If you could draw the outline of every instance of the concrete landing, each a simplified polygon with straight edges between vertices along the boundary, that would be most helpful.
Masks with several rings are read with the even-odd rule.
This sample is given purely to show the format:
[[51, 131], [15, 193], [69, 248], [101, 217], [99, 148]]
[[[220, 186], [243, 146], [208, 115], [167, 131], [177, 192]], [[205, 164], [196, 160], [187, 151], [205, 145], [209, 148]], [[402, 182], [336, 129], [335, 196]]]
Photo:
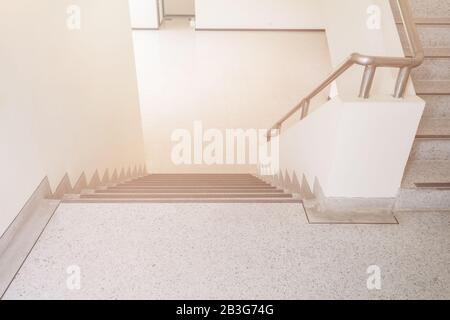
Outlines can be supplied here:
[[[296, 204], [62, 204], [56, 213], [4, 297], [6, 299], [381, 299], [450, 299], [450, 215], [446, 213], [397, 213], [400, 225], [308, 225], [302, 205]], [[382, 289], [371, 291], [367, 288], [367, 268], [374, 265], [381, 269]], [[80, 271], [80, 290], [71, 290], [74, 284], [73, 271]]]

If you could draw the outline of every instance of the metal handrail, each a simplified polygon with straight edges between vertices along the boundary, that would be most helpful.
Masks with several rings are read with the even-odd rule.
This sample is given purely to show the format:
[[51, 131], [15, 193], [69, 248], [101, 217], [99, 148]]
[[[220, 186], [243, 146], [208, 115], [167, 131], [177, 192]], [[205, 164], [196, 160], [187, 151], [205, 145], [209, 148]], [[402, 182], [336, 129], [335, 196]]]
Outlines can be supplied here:
[[375, 75], [376, 69], [382, 67], [399, 68], [399, 72], [396, 83], [394, 94], [394, 98], [403, 98], [405, 93], [411, 70], [421, 65], [425, 57], [423, 48], [414, 22], [411, 8], [409, 4], [409, 0], [396, 0], [400, 10], [401, 16], [408, 40], [412, 53], [412, 57], [387, 57], [363, 55], [355, 52], [317, 87], [296, 106], [282, 118], [269, 130], [267, 136], [269, 142], [272, 137], [273, 130], [280, 130], [284, 122], [297, 112], [301, 110], [301, 119], [303, 119], [308, 115], [310, 102], [311, 100], [335, 81], [351, 67], [355, 65], [360, 65], [365, 67], [359, 94], [360, 98], [367, 99], [370, 97], [370, 93]]

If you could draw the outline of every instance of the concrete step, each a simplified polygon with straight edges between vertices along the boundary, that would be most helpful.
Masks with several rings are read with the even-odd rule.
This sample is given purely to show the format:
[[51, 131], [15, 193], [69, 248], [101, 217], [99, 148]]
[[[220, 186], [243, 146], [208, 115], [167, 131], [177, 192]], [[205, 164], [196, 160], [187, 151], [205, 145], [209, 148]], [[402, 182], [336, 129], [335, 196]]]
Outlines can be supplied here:
[[426, 80], [434, 80], [432, 81], [441, 80], [450, 80], [450, 58], [428, 58], [424, 60], [422, 65], [417, 68], [413, 70], [412, 75], [413, 79], [421, 81]]
[[450, 190], [450, 182], [442, 182], [438, 183], [416, 183], [416, 188], [421, 189], [431, 189], [446, 190]]
[[426, 101], [426, 105], [424, 113], [424, 117], [435, 118], [450, 118], [450, 95], [426, 95], [420, 97]]
[[[440, 17], [436, 16], [438, 17], [416, 17], [415, 16], [414, 21], [417, 26], [426, 25], [438, 25], [443, 26], [450, 25], [450, 18], [448, 17]], [[402, 21], [400, 16], [396, 16], [396, 23], [399, 25], [403, 25], [403, 21]]]
[[209, 183], [234, 184], [232, 183], [239, 184], [259, 184], [264, 182], [260, 180], [192, 180], [188, 179], [184, 180], [166, 179], [167, 180], [161, 179], [163, 180], [138, 180], [128, 181], [128, 183], [146, 183], [150, 184], [163, 183]]
[[450, 160], [450, 136], [438, 137], [428, 137], [420, 137], [415, 140], [413, 148], [410, 157], [410, 161], [419, 160], [436, 160], [445, 161]]
[[414, 84], [416, 91], [417, 95], [450, 95], [450, 81], [425, 81], [415, 80], [413, 79]]
[[[432, 19], [437, 20], [441, 19], [444, 20], [450, 18], [450, 2], [447, 0], [410, 0], [411, 7], [416, 21], [419, 21], [427, 19], [430, 20]], [[399, 20], [400, 15], [399, 12], [398, 5], [395, 4], [395, 1], [391, 1], [392, 5], [392, 10], [397, 20]]]
[[152, 175], [112, 186], [95, 190], [87, 190], [79, 195], [73, 195], [64, 199], [65, 202], [124, 203], [132, 202], [167, 203], [298, 203], [299, 199], [294, 199], [293, 194], [288, 194], [251, 175], [223, 175], [219, 174], [205, 175], [186, 174], [178, 175], [169, 174], [165, 175]]
[[417, 187], [417, 184], [426, 184], [446, 183], [450, 182], [450, 160], [445, 161], [435, 160], [418, 160], [414, 161], [409, 161], [406, 168], [402, 184], [402, 188], [409, 189]]
[[192, 189], [200, 187], [203, 188], [211, 189], [215, 188], [215, 189], [228, 187], [225, 189], [246, 189], [263, 188], [267, 186], [265, 185], [211, 185], [205, 185], [201, 184], [193, 185], [195, 184], [189, 185], [178, 184], [174, 185], [162, 185], [158, 184], [152, 185], [146, 185], [139, 184], [135, 185], [127, 185], [128, 189], [144, 189], [150, 187], [155, 188], [162, 187], [166, 188], [169, 187], [173, 189]]
[[442, 190], [435, 188], [415, 188], [413, 189], [401, 189], [397, 198], [395, 206], [395, 211], [439, 211], [441, 210], [450, 212], [450, 190]]
[[220, 183], [222, 184], [200, 183], [158, 183], [150, 184], [146, 183], [136, 183], [132, 184], [128, 184], [124, 186], [131, 187], [166, 187], [179, 188], [177, 189], [186, 188], [193, 188], [200, 187], [204, 188], [221, 187], [245, 188], [266, 187], [270, 185], [264, 184], [228, 184]]
[[170, 181], [189, 181], [202, 182], [206, 181], [221, 182], [244, 182], [242, 181], [249, 182], [261, 182], [261, 180], [254, 178], [218, 178], [220, 177], [214, 178], [177, 178], [173, 177], [169, 178], [159, 178], [153, 177], [151, 178], [143, 178], [132, 180], [131, 181], [153, 182]]
[[450, 17], [450, 0], [410, 0], [411, 5], [413, 13], [415, 17], [429, 17], [427, 18], [434, 17]]
[[[418, 25], [417, 28], [422, 44], [423, 48], [450, 48], [450, 26], [444, 25]], [[405, 50], [409, 48], [409, 43], [408, 43], [405, 31], [402, 25], [398, 25], [398, 29], [400, 37], [403, 47]]]
[[255, 176], [249, 175], [203, 175], [205, 174], [199, 175], [186, 175], [188, 174], [177, 175], [171, 174], [173, 175], [150, 175], [138, 178], [134, 180], [145, 181], [173, 181], [171, 180], [180, 181], [262, 181]]
[[291, 194], [280, 193], [282, 194], [274, 193], [254, 193], [256, 194], [248, 193], [180, 193], [175, 194], [165, 193], [110, 193], [106, 194], [92, 193], [87, 194], [81, 194], [80, 197], [82, 199], [100, 199], [104, 198], [113, 199], [237, 199], [241, 198], [248, 199], [275, 198], [294, 198]]
[[[117, 189], [125, 189], [123, 190], [131, 189], [135, 189], [158, 190], [175, 190], [179, 189], [186, 190], [217, 190], [215, 189], [223, 190], [227, 190], [239, 188], [239, 189], [244, 190], [252, 189], [253, 190], [274, 190], [278, 188], [269, 185], [259, 186], [213, 186], [215, 185], [205, 187], [203, 186], [191, 185], [193, 186], [152, 186], [140, 185], [136, 186], [130, 185], [118, 185], [113, 187], [108, 188], [112, 190]], [[106, 187], [102, 189], [107, 189]]]
[[128, 193], [159, 194], [204, 194], [206, 193], [211, 194], [237, 194], [235, 193], [244, 194], [264, 194], [283, 193], [283, 190], [275, 189], [270, 189], [266, 188], [262, 189], [251, 189], [253, 188], [243, 189], [234, 188], [226, 189], [185, 189], [181, 188], [169, 189], [153, 189], [143, 188], [139, 189], [125, 188], [111, 188], [104, 190], [96, 190], [95, 193], [102, 194], [124, 193]]
[[207, 181], [218, 182], [262, 182], [262, 180], [255, 178], [222, 178], [218, 177], [204, 178], [182, 177], [166, 177], [168, 178], [160, 177], [145, 177], [143, 178], [135, 179], [130, 181], [154, 182], [169, 181], [186, 181], [203, 182]]
[[191, 179], [197, 180], [206, 179], [220, 179], [224, 180], [229, 179], [248, 179], [259, 180], [258, 178], [252, 175], [248, 174], [151, 174], [138, 179], [159, 179], [157, 180], [164, 179], [164, 180], [171, 179], [182, 179], [180, 180]]
[[[450, 58], [450, 48], [424, 48], [425, 56], [427, 58]], [[411, 50], [408, 48], [407, 48], [403, 51], [405, 51], [405, 55], [408, 57], [411, 57], [412, 55]]]
[[423, 117], [420, 124], [419, 129], [417, 134], [420, 136], [450, 136], [450, 118], [433, 118]]
[[78, 198], [76, 199], [73, 198], [69, 199], [63, 199], [62, 202], [65, 203], [158, 203], [164, 204], [168, 203], [177, 204], [204, 203], [215, 203], [256, 203], [271, 204], [275, 203], [284, 204], [300, 204], [303, 202], [301, 200], [292, 198], [287, 199], [279, 198], [248, 198], [232, 199], [220, 198], [198, 199], [187, 198], [185, 199], [180, 198], [176, 199], [137, 199], [133, 198], [125, 199], [104, 198], [100, 199], [86, 199]]

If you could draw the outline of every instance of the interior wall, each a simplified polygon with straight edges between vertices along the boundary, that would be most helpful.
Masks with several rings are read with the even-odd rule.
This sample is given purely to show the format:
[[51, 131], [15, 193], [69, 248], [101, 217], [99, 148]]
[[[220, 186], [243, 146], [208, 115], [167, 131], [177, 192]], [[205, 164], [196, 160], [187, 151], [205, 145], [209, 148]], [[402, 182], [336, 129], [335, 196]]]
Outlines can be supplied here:
[[321, 12], [320, 1], [314, 0], [241, 0], [237, 1], [223, 0], [196, 0], [196, 25], [198, 29], [324, 29], [325, 27]]
[[[201, 29], [326, 29], [333, 66], [337, 67], [354, 52], [373, 55], [396, 56], [401, 58], [404, 54], [393, 16], [389, 1], [385, 0], [246, 0], [237, 1], [218, 0], [196, 0], [196, 28]], [[340, 94], [348, 96], [357, 96], [362, 75], [362, 68], [356, 66], [338, 80], [337, 87]], [[373, 88], [373, 95], [387, 95], [393, 92], [398, 71], [394, 69], [378, 69]], [[367, 10], [375, 5], [379, 9], [380, 17], [380, 29], [372, 29], [367, 26], [373, 12]], [[413, 86], [409, 86], [408, 93], [414, 94]]]
[[165, 15], [187, 15], [194, 16], [195, 14], [196, 0], [164, 0], [164, 9]]
[[158, 2], [161, 2], [161, 0], [129, 0], [130, 13], [131, 19], [131, 24], [132, 28], [139, 29], [158, 29], [160, 22], [158, 20], [160, 16]]
[[[385, 0], [317, 0], [317, 4], [321, 9], [326, 26], [327, 37], [334, 69], [340, 65], [354, 52], [370, 55], [405, 57], [389, 1]], [[393, 94], [398, 71], [399, 69], [379, 68], [376, 74], [372, 92], [372, 96], [384, 96]], [[337, 87], [340, 95], [353, 97], [358, 94], [363, 72], [363, 67], [355, 66], [337, 80]], [[380, 24], [379, 28], [368, 28], [368, 21], [375, 12], [367, 10], [375, 5], [379, 11]], [[409, 94], [415, 94], [414, 89], [411, 85], [408, 90]]]
[[[144, 164], [144, 153], [135, 68], [133, 56], [128, 3], [122, 0], [17, 0], [0, 2], [0, 98], [0, 165], [2, 178], [0, 182], [0, 236], [4, 231], [42, 180], [48, 176], [53, 191], [67, 172], [73, 185], [84, 171], [89, 181], [97, 169], [102, 176], [107, 168], [111, 172]], [[77, 24], [69, 23], [74, 11], [72, 5], [78, 6], [81, 19], [80, 29], [73, 29]]]
[[[280, 169], [286, 181], [297, 181], [301, 185], [305, 180], [309, 185], [302, 190], [316, 190], [319, 186], [324, 196], [330, 198], [395, 198], [400, 187], [404, 171], [423, 111], [425, 103], [419, 97], [410, 97], [404, 100], [399, 100], [392, 97], [363, 102], [359, 99], [342, 99], [337, 96], [302, 121], [282, 131], [280, 138]], [[292, 192], [300, 192], [294, 183]], [[290, 185], [281, 185], [289, 189]]]
[[[172, 132], [177, 129], [186, 129], [192, 132], [194, 121], [201, 120], [205, 129], [214, 128], [221, 130], [236, 128], [264, 129], [271, 126], [292, 108], [322, 79], [329, 73], [331, 68], [325, 34], [321, 32], [248, 32], [206, 31], [196, 32], [190, 28], [188, 19], [177, 19], [165, 22], [162, 32], [134, 32], [136, 56], [147, 158], [147, 168], [152, 172], [247, 172], [256, 170], [256, 166], [227, 166], [223, 165], [179, 166], [174, 165], [171, 160], [171, 152], [174, 144], [171, 140]], [[326, 92], [319, 96], [325, 101]]]

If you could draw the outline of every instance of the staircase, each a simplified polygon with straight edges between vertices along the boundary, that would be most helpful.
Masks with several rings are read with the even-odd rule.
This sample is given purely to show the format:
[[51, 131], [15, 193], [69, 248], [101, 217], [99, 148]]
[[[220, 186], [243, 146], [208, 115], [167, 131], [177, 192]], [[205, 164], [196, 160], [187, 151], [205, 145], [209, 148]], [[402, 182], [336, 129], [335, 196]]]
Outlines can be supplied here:
[[[411, 0], [416, 22], [426, 56], [424, 63], [411, 74], [418, 95], [426, 101], [426, 109], [421, 122], [405, 173], [403, 182], [396, 206], [396, 210], [450, 210], [450, 0]], [[399, 30], [406, 55], [410, 55], [408, 43], [399, 18], [394, 6], [394, 12], [397, 16]]]
[[142, 202], [149, 203], [300, 203], [301, 201], [290, 194], [269, 184], [250, 174], [155, 174], [93, 190], [85, 190], [79, 195], [67, 195], [62, 202], [71, 203], [77, 202], [88, 203]]

